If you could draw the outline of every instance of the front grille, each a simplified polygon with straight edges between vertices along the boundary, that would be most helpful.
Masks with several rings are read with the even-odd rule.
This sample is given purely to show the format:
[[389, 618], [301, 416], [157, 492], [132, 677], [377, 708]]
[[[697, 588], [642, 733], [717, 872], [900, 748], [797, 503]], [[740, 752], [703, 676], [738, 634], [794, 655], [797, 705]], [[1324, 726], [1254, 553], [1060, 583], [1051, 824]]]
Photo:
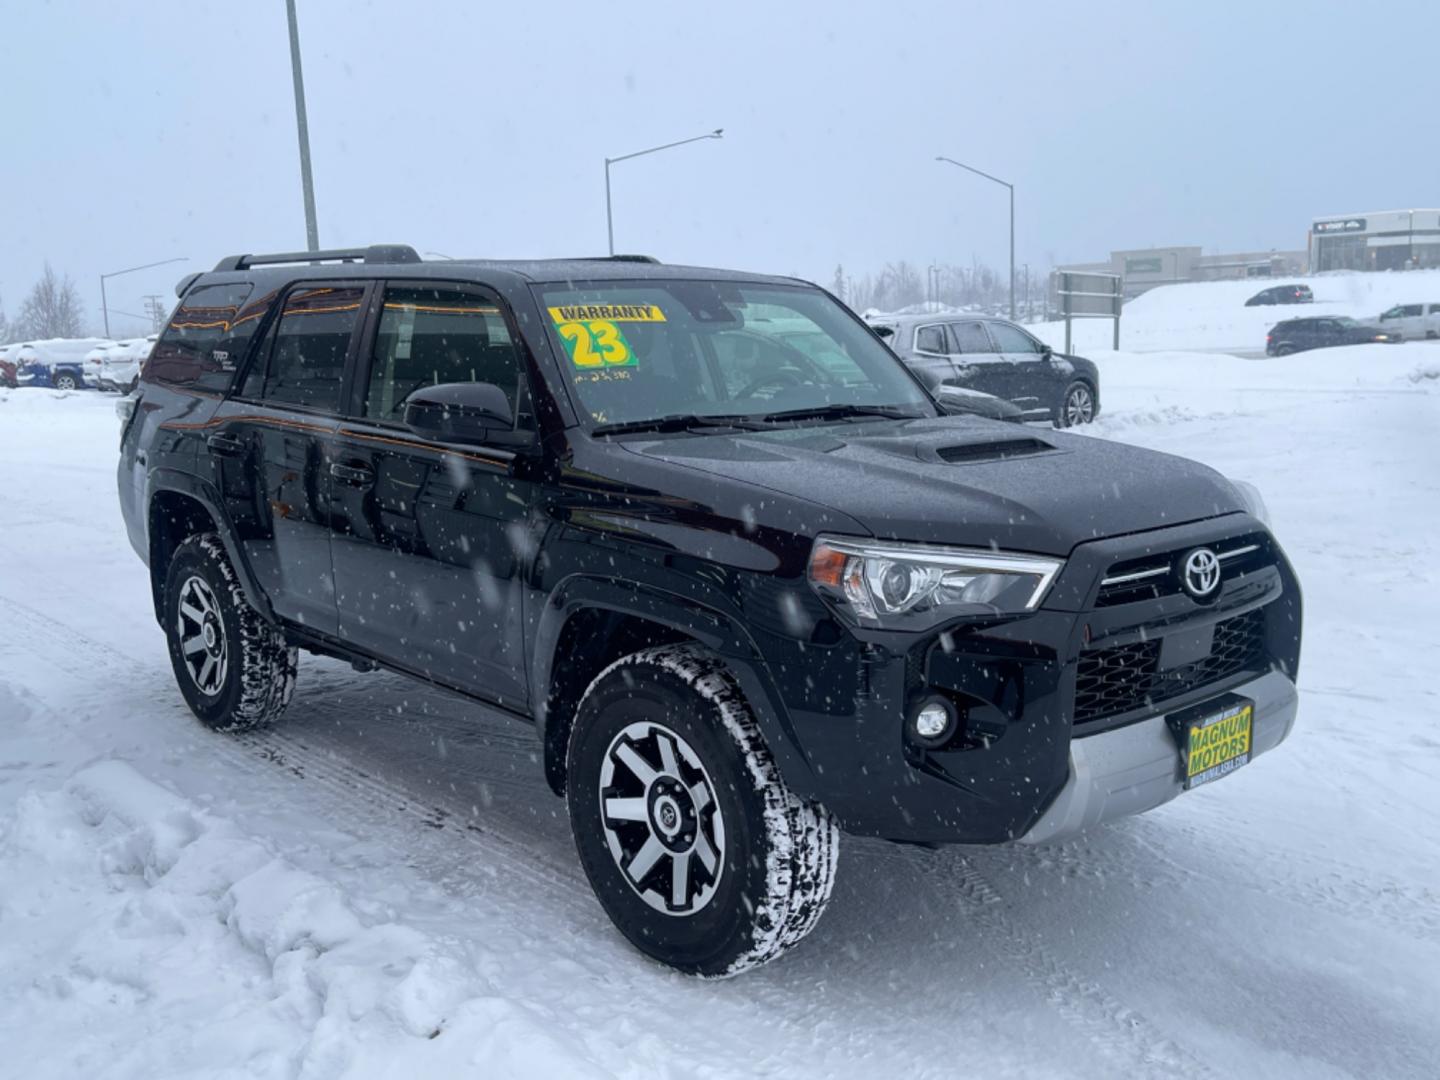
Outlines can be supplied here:
[[1078, 670], [1073, 720], [1076, 725], [1120, 714], [1180, 696], [1244, 671], [1262, 669], [1265, 657], [1264, 609], [1256, 610], [1216, 623], [1210, 654], [1197, 662], [1165, 671], [1159, 671], [1161, 640], [1150, 640], [1082, 653]]
[[[1191, 548], [1128, 559], [1113, 565], [1105, 573], [1095, 603], [1096, 608], [1156, 599], [1181, 593], [1180, 568], [1182, 558]], [[1223, 580], [1232, 580], [1273, 565], [1275, 561], [1268, 534], [1258, 532], [1230, 538], [1210, 545], [1221, 560]]]

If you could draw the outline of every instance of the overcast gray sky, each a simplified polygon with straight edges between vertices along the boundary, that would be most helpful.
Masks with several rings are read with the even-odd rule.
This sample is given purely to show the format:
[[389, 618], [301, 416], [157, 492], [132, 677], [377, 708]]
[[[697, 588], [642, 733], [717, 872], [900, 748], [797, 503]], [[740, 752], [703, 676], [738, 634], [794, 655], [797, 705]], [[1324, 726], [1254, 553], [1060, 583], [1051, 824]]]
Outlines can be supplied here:
[[[453, 255], [523, 256], [603, 253], [605, 245], [603, 159], [723, 126], [726, 136], [614, 166], [616, 247], [679, 261], [799, 274], [829, 283], [837, 262], [856, 275], [895, 260], [1005, 263], [1005, 191], [933, 159], [946, 153], [1016, 184], [1018, 258], [1038, 271], [1054, 262], [1101, 258], [1112, 248], [1191, 243], [1213, 250], [1301, 248], [1311, 216], [1437, 203], [1440, 5], [1418, 2], [993, 3], [471, 3], [299, 0], [322, 246], [398, 241]], [[303, 248], [303, 225], [284, 1], [3, 2], [0, 297], [12, 318], [45, 259], [75, 278], [98, 325], [98, 273], [178, 255], [192, 263], [113, 280], [110, 307], [136, 312], [146, 292], [170, 293], [175, 279], [230, 252]]]

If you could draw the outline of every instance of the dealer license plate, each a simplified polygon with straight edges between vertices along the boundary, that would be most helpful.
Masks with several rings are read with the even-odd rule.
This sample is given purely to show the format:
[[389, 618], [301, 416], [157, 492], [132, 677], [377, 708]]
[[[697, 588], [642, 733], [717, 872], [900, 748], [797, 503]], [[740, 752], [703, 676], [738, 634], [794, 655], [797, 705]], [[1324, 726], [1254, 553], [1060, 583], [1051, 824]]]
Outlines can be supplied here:
[[1253, 702], [1232, 695], [1218, 703], [1214, 702], [1166, 718], [1179, 743], [1184, 774], [1184, 786], [1187, 790], [1226, 776], [1250, 761], [1253, 747]]

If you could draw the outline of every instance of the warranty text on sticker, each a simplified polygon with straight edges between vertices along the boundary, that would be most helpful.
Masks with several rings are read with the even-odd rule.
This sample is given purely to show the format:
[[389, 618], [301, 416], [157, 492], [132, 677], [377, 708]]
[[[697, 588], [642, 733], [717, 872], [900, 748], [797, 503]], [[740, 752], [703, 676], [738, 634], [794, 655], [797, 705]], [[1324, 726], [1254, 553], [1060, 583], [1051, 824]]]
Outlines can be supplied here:
[[600, 320], [615, 322], [666, 322], [664, 313], [657, 305], [645, 304], [591, 304], [558, 306], [547, 308], [553, 321], [558, 324], [572, 322], [589, 322]]

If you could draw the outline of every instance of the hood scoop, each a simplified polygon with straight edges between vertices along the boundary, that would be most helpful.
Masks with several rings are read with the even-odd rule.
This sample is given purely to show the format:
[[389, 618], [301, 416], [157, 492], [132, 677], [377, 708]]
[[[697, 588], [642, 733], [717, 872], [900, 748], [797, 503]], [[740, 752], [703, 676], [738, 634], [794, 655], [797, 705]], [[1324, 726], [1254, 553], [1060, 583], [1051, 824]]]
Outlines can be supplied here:
[[935, 454], [944, 462], [958, 464], [989, 462], [1050, 452], [1056, 449], [1054, 445], [1033, 436], [1003, 440], [981, 441], [935, 448]]

